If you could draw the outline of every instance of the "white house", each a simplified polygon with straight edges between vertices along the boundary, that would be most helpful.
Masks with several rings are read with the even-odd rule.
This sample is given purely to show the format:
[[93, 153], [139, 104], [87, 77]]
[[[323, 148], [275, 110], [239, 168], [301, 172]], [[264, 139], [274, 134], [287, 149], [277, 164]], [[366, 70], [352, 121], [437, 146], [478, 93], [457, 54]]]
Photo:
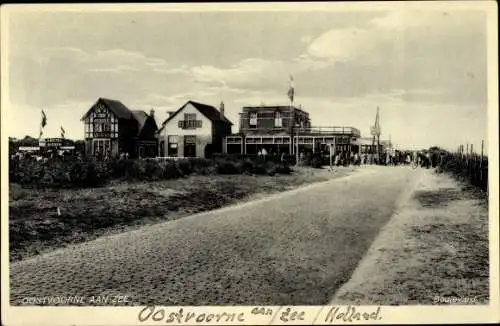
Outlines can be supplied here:
[[189, 101], [180, 108], [171, 114], [162, 124], [158, 132], [159, 144], [159, 156], [168, 157], [207, 157], [214, 153], [222, 153], [224, 137], [231, 134], [231, 128], [232, 124], [224, 115], [224, 106], [222, 102], [219, 110], [212, 106], [192, 101]]

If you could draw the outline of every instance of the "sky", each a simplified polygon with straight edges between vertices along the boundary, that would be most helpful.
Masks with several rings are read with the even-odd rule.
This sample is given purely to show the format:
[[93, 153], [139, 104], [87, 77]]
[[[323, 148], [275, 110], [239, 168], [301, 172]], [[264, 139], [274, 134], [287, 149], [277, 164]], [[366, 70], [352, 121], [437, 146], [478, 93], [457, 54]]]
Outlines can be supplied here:
[[238, 114], [245, 105], [288, 105], [289, 76], [294, 75], [295, 103], [309, 113], [314, 126], [354, 126], [367, 138], [379, 107], [383, 140], [390, 138], [399, 148], [424, 148], [435, 145], [454, 150], [459, 144], [473, 143], [476, 148], [487, 135], [487, 69], [486, 14], [479, 10], [390, 10], [352, 11], [202, 11], [70, 12], [13, 10], [9, 12], [7, 48], [8, 68], [8, 106], [6, 114], [6, 127], [10, 137], [38, 136], [42, 108], [47, 114], [46, 137], [58, 137], [62, 125], [68, 138], [79, 139], [83, 137], [83, 123], [79, 120], [100, 96], [119, 100], [132, 109], [149, 110], [154, 107], [157, 122], [161, 124], [167, 117], [167, 111], [177, 110], [189, 99], [218, 107], [223, 100], [227, 117], [234, 123], [233, 132], [239, 131]]

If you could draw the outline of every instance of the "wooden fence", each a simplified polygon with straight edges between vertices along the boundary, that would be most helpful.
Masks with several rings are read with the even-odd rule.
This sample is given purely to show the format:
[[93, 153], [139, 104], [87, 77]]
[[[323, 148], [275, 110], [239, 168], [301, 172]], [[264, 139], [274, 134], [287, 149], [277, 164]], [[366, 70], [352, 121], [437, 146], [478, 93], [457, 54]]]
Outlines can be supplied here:
[[488, 158], [484, 151], [484, 141], [482, 141], [480, 153], [476, 153], [472, 144], [460, 145], [455, 153], [449, 153], [443, 157], [440, 166], [443, 170], [451, 172], [458, 177], [467, 181], [486, 192], [488, 192]]

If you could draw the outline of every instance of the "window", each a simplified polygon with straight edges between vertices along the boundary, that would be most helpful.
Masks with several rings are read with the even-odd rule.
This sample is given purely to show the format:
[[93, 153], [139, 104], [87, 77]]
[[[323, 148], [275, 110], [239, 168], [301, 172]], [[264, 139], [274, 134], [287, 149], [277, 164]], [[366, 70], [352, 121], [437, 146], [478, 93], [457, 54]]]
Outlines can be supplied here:
[[275, 114], [275, 121], [274, 123], [275, 127], [280, 128], [282, 127], [282, 122], [281, 113], [280, 111], [276, 111]]
[[196, 120], [196, 113], [185, 113], [184, 116], [184, 120]]
[[202, 126], [202, 121], [200, 120], [196, 120], [196, 113], [185, 113], [184, 116], [184, 120], [182, 120], [178, 121], [178, 127], [182, 129], [192, 129], [201, 128]]
[[175, 157], [177, 157], [178, 153], [178, 136], [168, 136], [168, 156]]
[[97, 139], [93, 140], [93, 155], [104, 155], [108, 154], [111, 150], [111, 143], [109, 139]]
[[257, 126], [257, 122], [258, 116], [256, 112], [252, 112], [254, 113], [250, 113], [250, 117], [249, 126], [252, 128], [256, 128]]

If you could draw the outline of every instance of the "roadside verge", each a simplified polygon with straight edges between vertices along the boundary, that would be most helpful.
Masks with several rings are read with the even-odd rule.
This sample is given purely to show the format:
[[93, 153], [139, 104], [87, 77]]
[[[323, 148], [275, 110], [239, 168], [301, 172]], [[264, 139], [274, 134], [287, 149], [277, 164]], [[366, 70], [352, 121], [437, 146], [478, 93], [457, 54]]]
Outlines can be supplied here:
[[479, 194], [445, 174], [438, 174], [431, 170], [424, 170], [418, 183], [406, 200], [400, 203], [399, 209], [380, 233], [365, 256], [359, 264], [349, 281], [336, 292], [330, 304], [381, 305], [451, 304], [487, 304], [489, 300], [489, 271], [488, 216], [487, 196]]

